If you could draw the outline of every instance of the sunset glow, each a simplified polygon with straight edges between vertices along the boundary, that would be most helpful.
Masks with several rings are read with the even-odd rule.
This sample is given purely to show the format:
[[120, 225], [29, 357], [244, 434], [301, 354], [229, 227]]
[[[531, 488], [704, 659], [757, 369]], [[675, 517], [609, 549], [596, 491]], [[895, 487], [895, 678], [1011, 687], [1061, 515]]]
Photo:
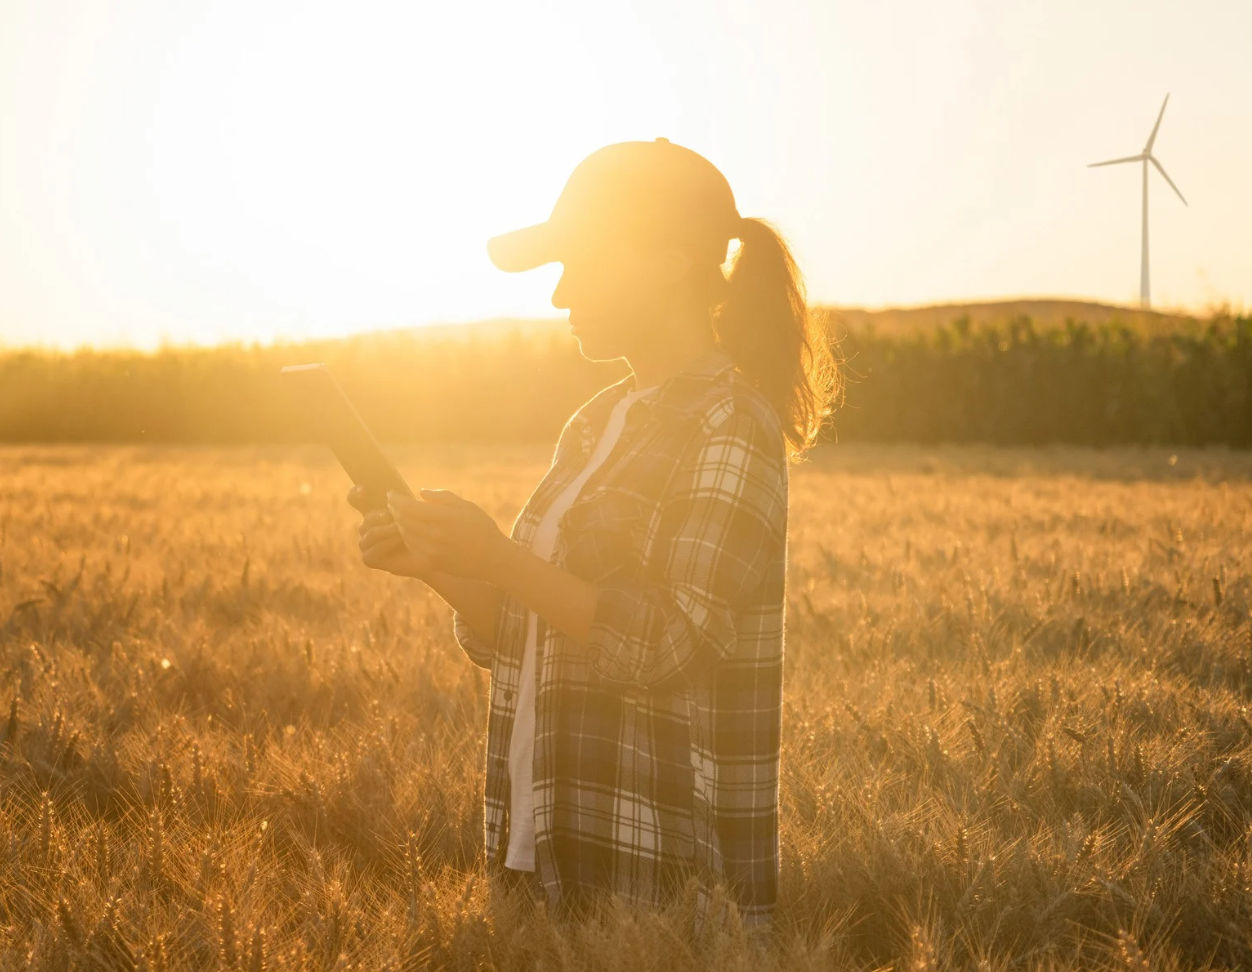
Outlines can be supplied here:
[[829, 2], [632, 4], [185, 3], [6, 0], [0, 4], [0, 345], [154, 344], [326, 335], [431, 322], [556, 315], [548, 301], [560, 267], [513, 276], [496, 272], [485, 256], [488, 236], [544, 219], [572, 166], [603, 143], [662, 135], [700, 151], [726, 172], [744, 214], [774, 219], [795, 244], [815, 301], [883, 305], [1028, 294], [1132, 302], [1138, 287], [1138, 183], [1125, 173], [1084, 167], [1140, 144], [1167, 90], [1173, 94], [1158, 148], [1188, 192], [1189, 210], [1161, 191], [1153, 196], [1153, 285], [1158, 304], [1198, 308], [1217, 300], [1252, 303], [1250, 92], [1252, 88], [1252, 11], [1244, 3], [1056, 4], [1038, 10], [988, 2], [851, 5]]

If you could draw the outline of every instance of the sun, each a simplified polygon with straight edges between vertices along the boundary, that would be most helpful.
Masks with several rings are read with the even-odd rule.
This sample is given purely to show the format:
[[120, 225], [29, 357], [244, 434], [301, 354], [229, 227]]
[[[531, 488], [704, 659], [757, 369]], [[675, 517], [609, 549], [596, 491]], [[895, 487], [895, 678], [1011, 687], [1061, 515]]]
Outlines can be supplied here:
[[579, 159], [606, 142], [651, 135], [674, 118], [663, 72], [645, 72], [629, 100], [600, 82], [604, 60], [637, 58], [640, 37], [606, 23], [590, 26], [611, 45], [595, 49], [577, 37], [589, 24], [542, 16], [516, 5], [497, 4], [486, 19], [469, 4], [390, 4], [345, 8], [327, 5], [223, 3], [182, 14], [169, 9], [127, 22], [123, 13], [92, 24], [97, 43], [82, 50], [77, 86], [100, 82], [68, 121], [94, 140], [60, 160], [84, 204], [74, 209], [72, 239], [62, 233], [58, 247], [76, 251], [93, 285], [62, 296], [67, 321], [100, 318], [120, 294], [131, 315], [115, 332], [119, 341], [151, 346], [167, 328], [194, 340], [297, 338], [438, 320], [473, 320], [526, 309], [556, 315], [548, 300], [556, 277], [551, 269], [516, 278], [493, 269], [484, 248], [491, 235], [546, 218], [565, 179]]

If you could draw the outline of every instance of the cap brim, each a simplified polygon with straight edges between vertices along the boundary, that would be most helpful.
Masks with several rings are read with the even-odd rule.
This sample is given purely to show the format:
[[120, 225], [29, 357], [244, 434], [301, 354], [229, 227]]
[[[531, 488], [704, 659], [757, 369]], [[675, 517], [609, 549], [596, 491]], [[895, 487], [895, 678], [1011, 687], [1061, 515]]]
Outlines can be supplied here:
[[496, 267], [507, 272], [520, 272], [559, 260], [557, 232], [550, 222], [546, 221], [490, 238], [487, 245], [489, 256]]

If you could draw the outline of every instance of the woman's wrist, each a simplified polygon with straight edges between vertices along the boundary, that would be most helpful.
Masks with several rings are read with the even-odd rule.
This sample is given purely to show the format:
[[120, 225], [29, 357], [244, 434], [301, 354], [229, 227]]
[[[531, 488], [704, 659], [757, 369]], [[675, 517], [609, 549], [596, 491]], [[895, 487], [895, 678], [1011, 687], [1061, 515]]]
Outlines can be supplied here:
[[509, 539], [507, 548], [501, 548], [497, 556], [492, 558], [490, 576], [483, 578], [521, 602], [551, 625], [581, 643], [588, 639], [599, 592], [594, 585], [539, 557], [528, 548]]
[[538, 559], [532, 552], [508, 537], [502, 537], [500, 545], [490, 560], [484, 573], [483, 580], [511, 593], [515, 593], [516, 579], [525, 571], [528, 560], [532, 562]]

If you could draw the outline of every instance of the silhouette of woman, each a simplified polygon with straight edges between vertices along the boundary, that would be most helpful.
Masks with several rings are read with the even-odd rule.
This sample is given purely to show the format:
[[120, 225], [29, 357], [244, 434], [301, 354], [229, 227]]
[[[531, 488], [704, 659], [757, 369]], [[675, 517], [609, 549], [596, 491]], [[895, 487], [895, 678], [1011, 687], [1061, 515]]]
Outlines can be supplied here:
[[[488, 868], [563, 906], [583, 904], [603, 891], [656, 905], [694, 878], [699, 903], [722, 883], [748, 926], [767, 926], [775, 904], [778, 873], [778, 803], [788, 462], [813, 443], [837, 389], [838, 374], [827, 343], [808, 315], [801, 276], [785, 243], [766, 221], [740, 217], [725, 176], [697, 152], [661, 140], [615, 143], [593, 153], [574, 169], [548, 220], [489, 240], [490, 258], [504, 271], [521, 271], [554, 261], [564, 266], [551, 303], [563, 309], [587, 359], [625, 358], [633, 374], [594, 396], [566, 423], [552, 463], [506, 537], [479, 506], [443, 490], [421, 490], [418, 500], [392, 493], [387, 510], [367, 511], [357, 490], [348, 499], [364, 513], [359, 542], [366, 565], [424, 580], [455, 609], [455, 636], [473, 662], [491, 671], [484, 822]], [[728, 275], [722, 270], [732, 238], [741, 241]]]

